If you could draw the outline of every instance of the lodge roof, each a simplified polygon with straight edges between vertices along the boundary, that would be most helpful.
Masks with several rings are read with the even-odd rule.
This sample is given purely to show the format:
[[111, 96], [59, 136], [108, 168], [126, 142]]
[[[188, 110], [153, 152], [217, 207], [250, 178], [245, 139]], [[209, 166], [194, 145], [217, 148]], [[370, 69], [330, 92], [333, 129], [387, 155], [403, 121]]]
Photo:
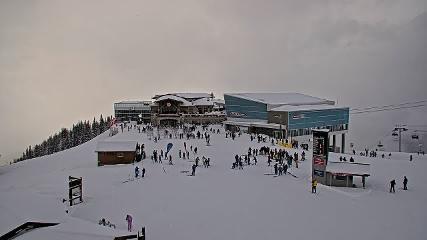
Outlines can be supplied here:
[[136, 151], [136, 147], [137, 143], [136, 141], [99, 141], [97, 144], [95, 152], [132, 152]]

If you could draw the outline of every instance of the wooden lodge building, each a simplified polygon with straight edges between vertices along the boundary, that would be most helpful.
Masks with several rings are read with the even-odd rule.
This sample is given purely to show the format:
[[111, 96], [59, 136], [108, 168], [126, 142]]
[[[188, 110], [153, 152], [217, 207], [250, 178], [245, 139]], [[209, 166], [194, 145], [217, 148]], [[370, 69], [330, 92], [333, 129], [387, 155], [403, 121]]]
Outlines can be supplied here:
[[167, 94], [157, 95], [153, 97], [154, 102], [151, 107], [152, 117], [151, 121], [153, 125], [171, 126], [175, 126], [187, 123], [192, 124], [201, 124], [220, 123], [226, 119], [226, 115], [222, 112], [224, 109], [224, 105], [222, 101], [215, 99], [213, 94], [201, 93], [169, 93]]
[[100, 141], [97, 145], [95, 152], [97, 152], [98, 156], [98, 166], [108, 165], [125, 164], [130, 164], [134, 162], [136, 158], [136, 151], [137, 141]]

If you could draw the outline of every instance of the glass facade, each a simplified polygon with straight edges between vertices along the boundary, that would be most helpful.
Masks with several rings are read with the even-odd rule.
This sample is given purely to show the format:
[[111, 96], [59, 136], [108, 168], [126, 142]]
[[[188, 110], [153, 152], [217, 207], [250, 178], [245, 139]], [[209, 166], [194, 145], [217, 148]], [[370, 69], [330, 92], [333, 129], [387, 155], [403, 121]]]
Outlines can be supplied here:
[[[316, 110], [316, 105], [313, 105], [313, 110], [289, 111], [276, 112], [267, 111], [267, 104], [260, 102], [254, 101], [239, 97], [224, 94], [225, 107], [228, 118], [236, 119], [242, 119], [242, 123], [246, 119], [250, 120], [254, 119], [255, 121], [260, 120], [262, 121], [267, 120], [268, 123], [282, 124], [287, 131], [288, 136], [296, 136], [311, 135], [313, 129], [330, 129], [331, 132], [344, 131], [348, 130], [349, 118], [349, 108], [345, 107], [340, 108], [324, 109], [324, 104]], [[255, 132], [259, 131], [259, 127], [251, 129]], [[266, 134], [270, 135], [274, 134], [272, 129]], [[276, 116], [284, 117], [287, 119], [278, 119]], [[273, 129], [273, 126], [265, 128]], [[293, 106], [297, 109], [298, 109], [298, 106]], [[232, 120], [236, 122], [240, 120]]]
[[309, 111], [299, 111], [289, 112], [289, 117], [288, 121], [290, 130], [297, 129], [306, 129], [322, 127], [330, 126], [331, 127], [336, 126], [347, 125], [349, 122], [349, 108], [341, 108], [339, 109], [313, 110]]
[[227, 117], [233, 118], [256, 119], [267, 120], [267, 106], [266, 104], [249, 100], [228, 95], [224, 94], [225, 106]]
[[140, 120], [140, 114], [141, 116], [141, 120], [144, 122], [150, 122], [151, 120], [151, 103], [149, 102], [122, 102], [118, 103], [114, 103], [114, 110], [116, 119], [120, 121], [136, 121]]
[[313, 129], [328, 129], [332, 132], [340, 131], [344, 131], [348, 130], [349, 116], [349, 108], [341, 108], [339, 109], [313, 110], [307, 111], [299, 111], [289, 112], [289, 122], [290, 136], [294, 136], [311, 135]]

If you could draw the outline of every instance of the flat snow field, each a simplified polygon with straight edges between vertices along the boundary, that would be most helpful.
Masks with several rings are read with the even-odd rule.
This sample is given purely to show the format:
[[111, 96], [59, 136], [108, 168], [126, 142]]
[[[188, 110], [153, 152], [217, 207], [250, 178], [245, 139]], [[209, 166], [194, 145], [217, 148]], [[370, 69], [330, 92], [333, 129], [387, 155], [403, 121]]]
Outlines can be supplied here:
[[[306, 152], [308, 159], [300, 163], [299, 169], [293, 167], [288, 170], [297, 177], [286, 175], [276, 177], [264, 174], [273, 172], [272, 167], [268, 167], [266, 157], [258, 155], [258, 165], [244, 166], [243, 170], [231, 169], [235, 154], [246, 154], [249, 147], [267, 146], [277, 148], [269, 142], [263, 143], [251, 142], [249, 135], [243, 134], [234, 140], [225, 137], [225, 131], [219, 126], [212, 127], [221, 130], [221, 134], [211, 133], [210, 147], [203, 139], [165, 139], [160, 131], [161, 139], [156, 143], [145, 133], [139, 133], [134, 129], [110, 137], [105, 133], [82, 145], [59, 153], [6, 166], [0, 168], [0, 236], [27, 221], [60, 222], [57, 226], [31, 231], [16, 239], [112, 239], [113, 237], [127, 234], [126, 214], [132, 214], [134, 222], [134, 233], [142, 227], [146, 227], [147, 239], [175, 239], [179, 240], [198, 239], [208, 240], [229, 239], [255, 240], [264, 239], [337, 239], [355, 240], [368, 239], [427, 239], [427, 157], [414, 155], [414, 160], [410, 163], [408, 154], [393, 153], [390, 159], [355, 157], [356, 162], [371, 163], [371, 176], [366, 179], [366, 189], [360, 188], [360, 178], [355, 181], [358, 188], [337, 188], [319, 185], [317, 194], [312, 194], [310, 182], [311, 164], [311, 151]], [[97, 166], [96, 143], [101, 140], [135, 140], [146, 145], [147, 159], [133, 165]], [[69, 208], [61, 201], [68, 196], [67, 184], [68, 176], [83, 177], [83, 187], [84, 203]], [[206, 156], [211, 158], [211, 168], [197, 167], [196, 176], [187, 176], [196, 155], [190, 153], [190, 160], [178, 158], [178, 151], [184, 149], [183, 141], [189, 146], [198, 147], [198, 157]], [[163, 160], [163, 164], [153, 163], [150, 157], [154, 149], [165, 151], [167, 143], [173, 143], [172, 153], [174, 166]], [[135, 165], [146, 169], [146, 178], [125, 182], [134, 175]], [[116, 229], [97, 225], [101, 217], [117, 225]], [[396, 194], [388, 193], [390, 179], [397, 179]], [[408, 191], [402, 190], [403, 175], [409, 178]], [[330, 159], [336, 159], [341, 155], [331, 154]], [[296, 150], [286, 149], [292, 153]]]

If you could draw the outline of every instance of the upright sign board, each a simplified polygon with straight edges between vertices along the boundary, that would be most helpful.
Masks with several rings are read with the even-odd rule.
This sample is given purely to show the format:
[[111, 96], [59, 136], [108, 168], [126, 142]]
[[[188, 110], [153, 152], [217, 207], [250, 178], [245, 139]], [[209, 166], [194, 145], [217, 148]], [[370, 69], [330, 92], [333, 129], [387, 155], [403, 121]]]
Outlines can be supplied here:
[[82, 178], [77, 178], [70, 176], [69, 177], [69, 202], [70, 206], [72, 206], [83, 202], [82, 193]]
[[328, 139], [329, 141], [328, 134], [328, 130], [313, 130], [313, 146], [312, 169], [312, 179], [316, 179], [319, 183], [326, 184], [326, 168], [328, 161], [328, 148], [329, 144]]

